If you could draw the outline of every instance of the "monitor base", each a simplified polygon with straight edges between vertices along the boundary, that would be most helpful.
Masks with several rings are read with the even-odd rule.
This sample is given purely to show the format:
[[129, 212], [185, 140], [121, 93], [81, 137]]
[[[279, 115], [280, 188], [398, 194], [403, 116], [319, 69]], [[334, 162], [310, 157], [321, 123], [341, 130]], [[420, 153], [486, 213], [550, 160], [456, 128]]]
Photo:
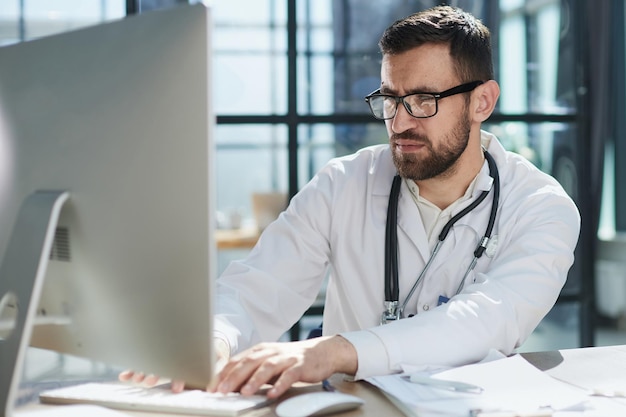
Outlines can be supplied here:
[[6, 338], [0, 340], [0, 381], [0, 417], [11, 417], [21, 376], [26, 349], [30, 342], [33, 322], [38, 304], [58, 220], [63, 205], [69, 197], [69, 193], [65, 191], [37, 191], [26, 198], [20, 209], [0, 267], [0, 309], [9, 307], [5, 301], [9, 299], [15, 302], [15, 319]]

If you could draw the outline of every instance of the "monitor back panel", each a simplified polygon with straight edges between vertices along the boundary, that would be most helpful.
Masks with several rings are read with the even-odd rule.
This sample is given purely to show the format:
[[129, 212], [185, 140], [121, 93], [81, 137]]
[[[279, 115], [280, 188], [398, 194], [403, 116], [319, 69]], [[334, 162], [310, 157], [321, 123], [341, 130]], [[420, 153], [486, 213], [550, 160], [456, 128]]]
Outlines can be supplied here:
[[100, 360], [111, 364], [186, 380], [195, 385], [205, 384], [211, 376], [211, 289], [215, 267], [213, 233], [212, 113], [210, 95], [210, 12], [205, 6], [195, 5], [148, 13], [89, 28], [0, 48], [0, 257], [4, 253], [20, 204], [30, 194], [40, 189], [69, 190], [70, 198], [63, 209], [38, 311], [38, 323], [31, 338], [33, 345]]

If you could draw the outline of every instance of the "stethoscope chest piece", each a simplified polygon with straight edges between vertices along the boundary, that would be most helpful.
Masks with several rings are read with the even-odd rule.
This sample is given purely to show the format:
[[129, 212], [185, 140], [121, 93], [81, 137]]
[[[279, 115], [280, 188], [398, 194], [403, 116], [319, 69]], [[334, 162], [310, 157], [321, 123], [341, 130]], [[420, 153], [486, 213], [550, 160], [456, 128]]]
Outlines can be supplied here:
[[381, 324], [386, 324], [393, 321], [399, 320], [400, 316], [398, 310], [398, 301], [385, 301], [385, 310], [381, 316]]

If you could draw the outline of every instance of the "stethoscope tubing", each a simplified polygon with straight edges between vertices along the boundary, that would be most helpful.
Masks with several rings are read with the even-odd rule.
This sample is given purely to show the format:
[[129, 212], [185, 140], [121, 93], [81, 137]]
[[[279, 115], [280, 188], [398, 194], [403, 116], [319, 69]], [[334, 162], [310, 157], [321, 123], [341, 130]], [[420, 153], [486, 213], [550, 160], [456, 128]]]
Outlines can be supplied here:
[[[490, 190], [485, 190], [468, 206], [448, 221], [438, 236], [438, 240], [427, 262], [414, 283], [402, 304], [398, 308], [399, 294], [397, 248], [397, 210], [402, 178], [397, 174], [393, 180], [389, 199], [385, 240], [385, 305], [387, 309], [392, 305], [397, 309], [394, 315], [398, 318], [402, 318], [404, 310], [434, 260], [449, 232], [455, 223], [474, 209], [486, 198]], [[495, 161], [488, 151], [484, 149], [484, 154], [489, 166], [490, 175], [494, 180], [492, 188], [494, 192], [489, 219], [484, 235], [473, 253], [473, 259], [462, 278], [455, 294], [460, 293], [466, 279], [477, 263], [478, 259], [482, 256], [490, 240], [495, 222], [499, 201], [500, 185], [499, 174]]]

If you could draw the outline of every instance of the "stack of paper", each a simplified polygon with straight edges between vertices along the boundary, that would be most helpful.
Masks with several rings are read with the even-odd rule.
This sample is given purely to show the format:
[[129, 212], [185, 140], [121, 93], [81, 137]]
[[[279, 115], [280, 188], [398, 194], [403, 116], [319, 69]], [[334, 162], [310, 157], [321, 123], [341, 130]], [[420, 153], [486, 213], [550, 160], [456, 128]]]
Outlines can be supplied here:
[[[595, 415], [588, 412], [593, 402], [589, 391], [555, 379], [536, 368], [518, 354], [510, 357], [451, 369], [430, 375], [434, 378], [471, 384], [483, 389], [470, 391], [454, 390], [454, 386], [445, 387], [424, 383], [414, 383], [405, 375], [394, 375], [371, 378], [367, 380], [379, 388], [407, 415], [423, 417], [432, 416], [456, 416], [463, 417], [496, 415], [501, 416], [557, 416], [559, 412], [567, 412], [566, 416], [587, 416]], [[626, 417], [626, 406], [620, 404], [610, 403], [611, 415]], [[603, 412], [607, 412], [606, 406]]]

